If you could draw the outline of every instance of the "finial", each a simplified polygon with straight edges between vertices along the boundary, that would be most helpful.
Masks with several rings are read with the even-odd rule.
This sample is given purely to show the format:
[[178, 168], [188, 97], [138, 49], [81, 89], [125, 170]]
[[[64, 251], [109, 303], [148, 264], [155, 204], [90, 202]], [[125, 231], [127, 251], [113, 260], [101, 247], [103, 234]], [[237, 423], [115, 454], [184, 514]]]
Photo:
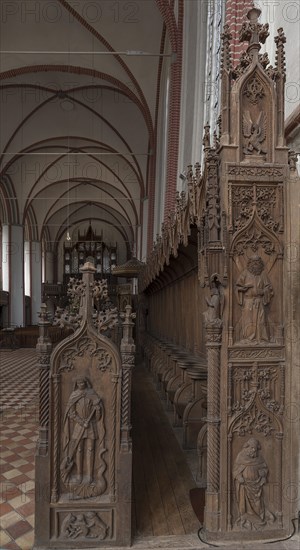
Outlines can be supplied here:
[[244, 22], [242, 26], [240, 31], [239, 38], [240, 42], [245, 42], [246, 40], [249, 44], [247, 51], [249, 53], [260, 50], [261, 46], [259, 45], [265, 43], [266, 39], [269, 35], [269, 25], [267, 24], [263, 25], [258, 22], [258, 19], [261, 13], [261, 10], [257, 8], [253, 8], [248, 11], [247, 15], [248, 21]]
[[221, 35], [222, 42], [221, 59], [221, 70], [227, 70], [228, 72], [231, 71], [232, 67], [231, 53], [230, 48], [230, 42], [232, 39], [232, 35], [230, 32], [229, 25], [225, 24], [223, 28], [223, 32]]
[[275, 66], [279, 74], [281, 74], [285, 77], [286, 73], [285, 68], [285, 56], [284, 45], [286, 42], [286, 37], [284, 33], [283, 28], [279, 28], [277, 32], [278, 32], [278, 35], [274, 38], [277, 48], [276, 55], [276, 59]]
[[38, 312], [38, 316], [40, 320], [39, 324], [41, 325], [49, 322], [48, 319], [47, 305], [44, 303], [42, 303], [41, 306], [41, 310], [42, 311]]

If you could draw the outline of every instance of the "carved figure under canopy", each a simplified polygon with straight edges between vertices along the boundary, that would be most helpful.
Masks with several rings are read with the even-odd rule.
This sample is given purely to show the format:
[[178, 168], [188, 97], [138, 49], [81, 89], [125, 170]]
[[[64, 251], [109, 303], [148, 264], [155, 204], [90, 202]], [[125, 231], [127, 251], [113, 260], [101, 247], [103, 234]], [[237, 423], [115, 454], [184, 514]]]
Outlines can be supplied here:
[[222, 286], [220, 282], [218, 274], [213, 274], [210, 279], [210, 292], [211, 296], [210, 299], [206, 297], [206, 302], [208, 306], [208, 310], [204, 311], [204, 318], [206, 323], [213, 323], [217, 319], [221, 319], [223, 314], [224, 304], [224, 295], [221, 290]]
[[243, 446], [241, 451], [237, 455], [233, 468], [233, 477], [235, 484], [235, 490], [239, 515], [235, 523], [235, 527], [250, 530], [258, 530], [275, 521], [274, 515], [270, 512], [266, 508], [263, 490], [264, 485], [267, 483], [268, 467], [261, 453], [261, 447], [259, 441], [254, 438], [250, 438]]
[[63, 481], [76, 495], [84, 498], [101, 494], [106, 490], [106, 481], [104, 477], [106, 466], [103, 455], [106, 450], [105, 445], [104, 407], [102, 401], [93, 389], [89, 380], [84, 377], [78, 377], [75, 382], [74, 390], [70, 396], [66, 408], [63, 424], [63, 458], [60, 468]]
[[242, 307], [241, 326], [241, 337], [240, 341], [243, 343], [264, 343], [270, 340], [268, 332], [266, 309], [272, 298], [273, 294], [272, 286], [267, 274], [264, 269], [264, 263], [260, 256], [255, 255], [248, 260], [247, 267], [240, 275], [236, 283], [236, 292], [239, 305]]
[[245, 140], [245, 145], [243, 150], [245, 154], [253, 154], [255, 151], [259, 154], [266, 154], [266, 150], [262, 148], [262, 143], [265, 139], [266, 135], [266, 117], [265, 113], [261, 112], [255, 122], [251, 117], [249, 111], [245, 111], [243, 118], [243, 133]]

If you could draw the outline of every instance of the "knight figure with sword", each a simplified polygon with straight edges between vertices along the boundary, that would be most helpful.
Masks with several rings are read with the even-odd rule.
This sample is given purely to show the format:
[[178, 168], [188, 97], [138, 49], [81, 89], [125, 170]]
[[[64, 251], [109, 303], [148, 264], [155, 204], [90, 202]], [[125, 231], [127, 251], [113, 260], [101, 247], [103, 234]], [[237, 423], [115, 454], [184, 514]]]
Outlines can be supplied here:
[[[103, 476], [106, 466], [102, 456], [105, 451], [105, 444], [104, 409], [103, 402], [94, 390], [90, 381], [85, 377], [79, 377], [75, 380], [74, 389], [69, 398], [66, 408], [63, 423], [63, 458], [60, 469], [62, 478], [66, 485], [72, 484], [72, 486], [106, 486]], [[95, 459], [96, 455], [98, 458], [97, 465]]]

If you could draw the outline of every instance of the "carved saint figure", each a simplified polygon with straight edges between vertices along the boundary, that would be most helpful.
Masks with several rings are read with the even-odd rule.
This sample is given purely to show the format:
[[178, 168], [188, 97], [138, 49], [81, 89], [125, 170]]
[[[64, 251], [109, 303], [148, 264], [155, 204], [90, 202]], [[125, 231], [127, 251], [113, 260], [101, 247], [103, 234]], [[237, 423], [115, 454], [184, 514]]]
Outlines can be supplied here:
[[213, 274], [210, 279], [210, 292], [211, 296], [210, 299], [206, 297], [206, 302], [209, 309], [204, 312], [204, 318], [206, 323], [212, 323], [217, 319], [221, 319], [223, 314], [224, 304], [224, 296], [221, 290], [221, 284], [218, 278], [219, 277], [217, 274]]
[[266, 134], [266, 115], [261, 111], [256, 122], [252, 120], [251, 116], [248, 110], [244, 112], [243, 119], [243, 134], [245, 139], [245, 146], [243, 150], [244, 154], [253, 154], [256, 150], [258, 154], [266, 154], [266, 150], [264, 150], [261, 144], [265, 140]]
[[266, 307], [270, 302], [273, 295], [273, 291], [271, 283], [264, 269], [264, 263], [260, 256], [255, 255], [248, 260], [247, 267], [240, 275], [236, 283], [236, 290], [238, 302], [242, 308], [241, 325], [241, 342], [248, 343], [263, 343], [269, 341], [269, 337], [267, 328]]
[[[104, 478], [104, 473], [106, 465], [102, 456], [106, 450], [104, 440], [105, 436], [104, 417], [104, 407], [102, 401], [93, 389], [89, 380], [84, 377], [78, 377], [75, 382], [74, 389], [69, 398], [66, 408], [63, 424], [63, 459], [61, 463], [61, 475], [63, 480], [66, 485], [71, 485], [74, 492], [83, 497], [92, 496], [103, 493], [106, 487], [106, 482]], [[98, 465], [95, 469], [95, 463]]]
[[243, 446], [236, 458], [233, 469], [233, 475], [239, 515], [235, 523], [235, 527], [251, 530], [259, 530], [268, 524], [273, 523], [275, 519], [273, 514], [266, 509], [263, 491], [263, 488], [267, 481], [268, 471], [267, 465], [261, 453], [261, 447], [259, 441], [254, 438], [250, 438]]

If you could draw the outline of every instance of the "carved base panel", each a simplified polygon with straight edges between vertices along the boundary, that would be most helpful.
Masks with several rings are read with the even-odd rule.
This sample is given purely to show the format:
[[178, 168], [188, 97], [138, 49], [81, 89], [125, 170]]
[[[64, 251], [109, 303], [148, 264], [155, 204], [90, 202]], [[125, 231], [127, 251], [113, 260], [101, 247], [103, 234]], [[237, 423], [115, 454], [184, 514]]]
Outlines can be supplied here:
[[107, 508], [91, 508], [90, 510], [71, 507], [73, 508], [56, 508], [52, 510], [51, 516], [53, 528], [50, 544], [54, 541], [62, 546], [71, 541], [75, 548], [80, 548], [83, 544], [93, 547], [99, 547], [99, 542], [104, 541], [108, 543], [115, 540], [116, 536], [115, 529], [115, 510]]

